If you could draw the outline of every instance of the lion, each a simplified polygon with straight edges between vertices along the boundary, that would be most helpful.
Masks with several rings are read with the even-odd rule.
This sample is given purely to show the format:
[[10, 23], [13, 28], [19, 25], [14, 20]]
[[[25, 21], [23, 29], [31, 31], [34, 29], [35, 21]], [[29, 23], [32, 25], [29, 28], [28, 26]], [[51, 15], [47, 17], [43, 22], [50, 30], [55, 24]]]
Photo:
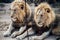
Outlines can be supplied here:
[[[29, 5], [22, 0], [14, 0], [11, 4], [11, 10], [10, 8], [11, 12], [11, 22], [8, 29], [7, 30], [3, 35], [6, 37], [11, 35], [11, 37], [16, 37], [18, 35], [22, 34], [24, 30], [26, 30], [27, 27], [26, 26], [27, 23], [29, 23], [31, 15], [31, 10]], [[19, 31], [12, 33], [12, 31], [16, 28], [18, 27], [19, 29]]]
[[35, 8], [34, 20], [37, 26], [36, 31], [37, 31], [37, 35], [36, 36], [32, 36], [32, 40], [36, 39], [37, 40], [37, 39], [42, 40], [46, 38], [46, 36], [47, 38], [49, 34], [51, 34], [60, 35], [59, 31], [60, 33], [59, 29], [60, 29], [59, 25], [60, 21], [59, 22], [60, 18], [59, 20], [60, 17], [56, 15], [52, 8], [48, 3], [44, 2], [43, 3], [39, 3], [41, 4], [39, 5]]
[[[54, 24], [56, 16], [55, 18], [55, 14], [53, 10], [52, 9], [52, 8], [48, 3], [44, 2], [42, 3], [40, 3], [35, 9], [34, 20], [37, 26], [37, 30], [35, 31], [37, 31], [37, 35], [38, 35], [40, 36], [35, 36], [31, 37], [34, 39], [35, 38], [42, 39], [41, 40], [45, 38], [46, 36], [47, 38], [47, 34], [48, 36], [51, 31], [53, 27], [52, 25]], [[38, 38], [38, 37], [39, 37], [40, 38]]]

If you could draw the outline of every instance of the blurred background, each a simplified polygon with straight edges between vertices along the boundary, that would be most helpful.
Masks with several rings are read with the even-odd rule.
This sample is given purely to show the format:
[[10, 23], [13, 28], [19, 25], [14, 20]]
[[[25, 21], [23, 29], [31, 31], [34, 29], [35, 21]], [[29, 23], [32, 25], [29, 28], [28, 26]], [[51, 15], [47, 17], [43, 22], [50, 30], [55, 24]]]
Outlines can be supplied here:
[[[11, 11], [9, 9], [11, 5], [11, 3], [15, 0], [0, 0], [0, 40], [16, 40], [11, 38], [10, 39], [8, 38], [4, 38], [3, 36], [3, 32], [7, 30], [6, 26], [7, 27], [8, 27], [10, 23], [11, 19], [10, 21], [10, 15]], [[53, 10], [54, 10], [56, 14], [59, 18], [60, 20], [60, 0], [26, 0], [27, 3], [31, 6], [32, 10], [34, 10], [34, 6], [36, 6], [42, 2], [48, 2], [51, 6]], [[56, 34], [58, 35], [54, 35], [50, 36], [44, 40], [57, 40], [60, 39], [60, 27], [59, 26], [59, 30], [56, 31], [59, 32], [59, 33], [55, 33], [54, 32], [52, 33]], [[60, 22], [59, 25], [60, 26]], [[57, 38], [58, 38], [59, 39], [57, 39]]]
[[[25, 1], [31, 2], [35, 1], [36, 2], [41, 2], [45, 1], [49, 3], [59, 3], [60, 1], [60, 0], [27, 0]], [[10, 3], [15, 0], [0, 0], [0, 3]]]

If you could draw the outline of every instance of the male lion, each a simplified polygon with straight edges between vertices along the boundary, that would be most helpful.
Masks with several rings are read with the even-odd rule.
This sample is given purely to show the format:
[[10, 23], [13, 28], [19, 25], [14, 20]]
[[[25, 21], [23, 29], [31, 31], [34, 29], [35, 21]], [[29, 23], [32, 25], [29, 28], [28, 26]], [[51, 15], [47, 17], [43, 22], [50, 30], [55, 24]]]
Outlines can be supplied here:
[[[16, 0], [12, 2], [11, 7], [11, 22], [8, 29], [4, 34], [4, 36], [10, 36], [10, 34], [12, 38], [13, 37], [14, 37], [21, 34], [25, 29], [26, 31], [26, 25], [29, 21], [31, 16], [31, 10], [28, 4], [26, 3], [22, 0], [18, 1], [20, 0]], [[12, 36], [11, 33], [12, 33], [13, 29], [17, 28], [18, 26], [19, 30], [19, 31], [13, 33]], [[19, 28], [20, 27], [22, 28]]]
[[37, 38], [42, 40], [43, 39], [50, 33], [53, 27], [53, 26], [55, 19], [55, 14], [51, 7], [48, 3], [42, 2], [44, 3], [39, 4], [35, 9], [34, 20], [37, 26], [36, 30], [37, 29], [36, 31], [39, 36], [35, 36], [31, 37], [34, 39], [38, 39]]
[[41, 39], [41, 40], [48, 36], [50, 33], [57, 35], [60, 35], [60, 16], [57, 14], [55, 14], [51, 7], [48, 3], [42, 2], [44, 3], [42, 3], [35, 8], [34, 20], [37, 26], [37, 34], [39, 34], [39, 36], [35, 36], [31, 37], [34, 39], [32, 40], [37, 39]]

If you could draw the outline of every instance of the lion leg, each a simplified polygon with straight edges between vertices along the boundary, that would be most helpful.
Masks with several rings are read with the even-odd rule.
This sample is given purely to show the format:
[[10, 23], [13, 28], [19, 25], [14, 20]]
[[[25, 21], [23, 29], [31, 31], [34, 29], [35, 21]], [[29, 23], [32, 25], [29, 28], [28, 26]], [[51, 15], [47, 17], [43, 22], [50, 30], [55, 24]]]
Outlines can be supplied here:
[[20, 28], [19, 31], [14, 32], [11, 36], [13, 38], [14, 38], [22, 33], [23, 33], [24, 30], [26, 30], [26, 26], [24, 26]]
[[[34, 34], [34, 30], [33, 32], [32, 28], [30, 28], [21, 35], [16, 37], [17, 40], [22, 40], [23, 39], [28, 35], [30, 35]], [[27, 33], [28, 30], [28, 34]]]
[[14, 28], [12, 25], [12, 23], [10, 23], [9, 27], [5, 33], [4, 32], [3, 36], [7, 37], [11, 35], [11, 33]]
[[48, 36], [50, 32], [48, 30], [46, 33], [45, 31], [42, 35], [38, 36], [37, 35], [33, 36], [32, 36], [31, 40], [42, 40]]

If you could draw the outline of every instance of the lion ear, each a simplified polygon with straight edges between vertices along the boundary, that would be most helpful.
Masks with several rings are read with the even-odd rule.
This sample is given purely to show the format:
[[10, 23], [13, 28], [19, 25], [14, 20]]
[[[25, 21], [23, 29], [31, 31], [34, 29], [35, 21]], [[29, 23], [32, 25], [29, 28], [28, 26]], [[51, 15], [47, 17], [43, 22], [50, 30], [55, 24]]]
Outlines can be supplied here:
[[48, 8], [45, 9], [47, 13], [50, 13], [50, 9]]

